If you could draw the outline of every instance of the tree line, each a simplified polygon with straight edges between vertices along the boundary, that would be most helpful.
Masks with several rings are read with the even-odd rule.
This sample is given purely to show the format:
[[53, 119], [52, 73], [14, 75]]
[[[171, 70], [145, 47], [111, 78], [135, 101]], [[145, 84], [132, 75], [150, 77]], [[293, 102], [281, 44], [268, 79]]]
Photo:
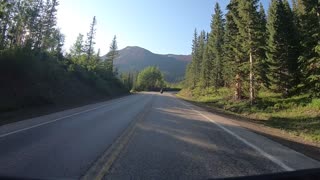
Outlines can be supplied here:
[[0, 40], [0, 50], [17, 47], [23, 47], [34, 50], [45, 50], [55, 54], [61, 53], [61, 48], [63, 44], [64, 38], [59, 29], [56, 28], [56, 17], [58, 2], [57, 0], [49, 0], [45, 1], [41, 0], [22, 0], [14, 1], [8, 0], [4, 0], [0, 2], [0, 33], [1, 31]]
[[309, 93], [313, 97], [320, 97], [320, 3], [316, 0], [292, 0], [292, 7], [287, 0], [271, 0], [267, 15], [262, 4], [257, 0], [231, 0], [227, 7], [227, 13], [224, 15], [218, 3], [216, 3], [212, 17], [211, 24], [211, 31], [208, 33], [202, 31], [198, 34], [197, 29], [195, 30], [192, 44], [192, 62], [187, 66], [185, 81], [185, 86], [192, 89], [198, 88], [201, 89], [212, 88], [217, 89], [225, 87], [234, 89], [234, 99], [238, 100], [245, 99], [249, 99], [253, 103], [260, 89], [264, 88], [276, 92], [280, 93], [285, 97], [303, 93]]
[[0, 3], [0, 30], [1, 34], [0, 41], [0, 50], [22, 47], [27, 50], [35, 52], [47, 52], [58, 57], [59, 59], [68, 58], [72, 62], [85, 68], [90, 71], [95, 70], [100, 66], [107, 66], [103, 69], [113, 72], [113, 62], [117, 55], [117, 48], [116, 35], [114, 38], [110, 46], [110, 51], [107, 60], [105, 64], [99, 64], [100, 58], [100, 49], [96, 53], [94, 48], [95, 42], [96, 25], [97, 23], [96, 17], [94, 16], [85, 40], [84, 35], [80, 34], [68, 53], [64, 56], [62, 49], [65, 37], [57, 26], [57, 7], [59, 4], [58, 0], [21, 0], [15, 1], [5, 0]]
[[58, 0], [0, 0], [0, 79], [1, 85], [0, 92], [2, 100], [0, 104], [0, 111], [4, 111], [37, 105], [48, 104], [57, 104], [63, 102], [78, 102], [82, 100], [91, 100], [98, 97], [114, 96], [129, 92], [129, 85], [124, 81], [120, 79], [117, 70], [113, 64], [118, 55], [117, 39], [114, 37], [110, 45], [106, 44], [110, 50], [105, 59], [100, 56], [100, 50], [95, 48], [95, 42], [97, 19], [93, 18], [86, 35], [79, 34], [76, 40], [68, 52], [64, 52], [63, 48], [65, 37], [57, 26], [57, 8], [59, 4]]
[[114, 68], [113, 61], [117, 58], [118, 50], [116, 37], [115, 35], [109, 48], [110, 50], [105, 59], [101, 59], [100, 54], [100, 49], [96, 51], [95, 48], [94, 49], [97, 20], [94, 16], [85, 38], [84, 34], [79, 34], [76, 41], [67, 53], [63, 52], [63, 49], [65, 37], [57, 26], [57, 8], [59, 4], [58, 0], [19, 0], [15, 1], [9, 0], [2, 0], [0, 3], [0, 51], [4, 52], [10, 51], [14, 51], [17, 49], [22, 49], [26, 54], [29, 53], [37, 55], [45, 54], [56, 58], [57, 62], [65, 67], [69, 71], [73, 71], [82, 74], [92, 74], [88, 76], [96, 76], [105, 80], [114, 79], [118, 74], [117, 69]]

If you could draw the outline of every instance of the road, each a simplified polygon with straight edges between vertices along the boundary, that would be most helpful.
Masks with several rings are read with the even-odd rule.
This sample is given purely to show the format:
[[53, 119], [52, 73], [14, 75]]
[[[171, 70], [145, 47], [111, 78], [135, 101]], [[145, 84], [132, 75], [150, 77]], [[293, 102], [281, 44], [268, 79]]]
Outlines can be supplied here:
[[200, 108], [178, 99], [169, 93], [140, 93], [115, 100], [89, 105], [15, 123], [6, 125], [0, 127], [0, 174], [3, 175], [34, 178], [45, 178], [90, 179], [94, 178], [113, 179], [201, 179], [252, 175], [320, 167], [320, 163], [299, 153], [266, 138], [241, 127], [228, 119], [205, 111]]

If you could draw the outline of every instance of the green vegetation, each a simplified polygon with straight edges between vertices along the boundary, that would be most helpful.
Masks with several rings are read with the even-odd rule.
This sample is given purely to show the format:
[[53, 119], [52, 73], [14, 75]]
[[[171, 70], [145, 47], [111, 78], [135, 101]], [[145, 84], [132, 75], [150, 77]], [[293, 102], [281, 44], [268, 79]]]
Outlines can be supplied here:
[[145, 90], [146, 91], [155, 90], [159, 90], [165, 86], [165, 81], [164, 83], [163, 75], [160, 70], [156, 67], [152, 67], [152, 66], [146, 68], [139, 73], [137, 77], [136, 84], [134, 85], [134, 89], [137, 90], [141, 91]]
[[319, 1], [294, 0], [292, 9], [287, 0], [271, 0], [267, 18], [264, 8], [257, 0], [248, 0], [244, 1], [230, 0], [225, 17], [223, 15], [218, 2], [215, 7], [211, 23], [211, 33], [201, 32], [199, 36], [196, 29], [194, 35], [192, 49], [192, 62], [187, 66], [183, 91], [178, 94], [182, 97], [214, 107], [222, 108], [230, 112], [246, 116], [255, 119], [266, 120], [262, 122], [269, 126], [284, 129], [316, 141], [320, 141], [320, 108], [319, 103], [320, 93], [320, 16]]
[[94, 50], [96, 26], [96, 17], [94, 17], [86, 39], [80, 34], [75, 43], [70, 50], [70, 53], [64, 53], [62, 49], [64, 42], [64, 35], [62, 35], [56, 25], [56, 16], [58, 1], [54, 0], [42, 1], [44, 0], [30, 0], [10, 1], [6, 0], [0, 2], [0, 78], [1, 84], [0, 93], [1, 97], [0, 106], [0, 112], [12, 111], [27, 107], [48, 105], [53, 104], [57, 105], [66, 103], [71, 104], [104, 98], [123, 94], [129, 92], [129, 87], [117, 78], [117, 74], [113, 67], [113, 61], [117, 54], [117, 47], [115, 37], [111, 45], [110, 52], [111, 56], [104, 61], [100, 60], [99, 49], [97, 53]]
[[283, 99], [281, 93], [274, 93], [267, 90], [261, 90], [256, 99], [256, 103], [253, 105], [250, 104], [250, 100], [236, 101], [231, 95], [233, 91], [228, 88], [221, 88], [217, 90], [212, 88], [208, 88], [204, 90], [197, 88], [196, 89], [190, 90], [185, 89], [179, 92], [178, 96], [184, 99], [202, 104], [215, 109], [217, 108], [232, 114], [248, 118], [264, 125], [271, 127], [282, 129], [291, 133], [312, 141], [319, 142], [320, 140], [320, 98], [310, 98], [309, 94], [298, 95]]
[[231, 0], [227, 7], [228, 11], [224, 17], [218, 3], [216, 4], [212, 18], [211, 25], [211, 32], [207, 35], [203, 30], [198, 37], [197, 29], [194, 34], [192, 49], [192, 62], [187, 66], [185, 81], [185, 87], [193, 89], [199, 87], [203, 89], [213, 87], [217, 89], [224, 87], [233, 89], [233, 97], [237, 100], [250, 99], [251, 103], [254, 103], [258, 94], [260, 89], [266, 88], [275, 93], [281, 93], [283, 97], [288, 97], [301, 94], [309, 94], [313, 97], [319, 97], [320, 67], [320, 45], [319, 36], [320, 28], [318, 3], [314, 1], [294, 1], [294, 9], [291, 8], [287, 0], [272, 0], [268, 13], [268, 19], [266, 17], [263, 6], [258, 4], [259, 0], [253, 0], [243, 1]]

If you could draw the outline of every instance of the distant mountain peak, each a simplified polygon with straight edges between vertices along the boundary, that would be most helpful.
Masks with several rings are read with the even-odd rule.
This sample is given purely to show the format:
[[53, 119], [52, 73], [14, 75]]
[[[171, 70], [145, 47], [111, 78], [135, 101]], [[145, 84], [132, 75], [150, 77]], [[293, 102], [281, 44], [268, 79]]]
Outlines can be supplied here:
[[125, 47], [126, 48], [119, 50], [121, 51], [125, 51], [123, 50], [130, 51], [146, 51], [152, 53], [152, 52], [144, 48], [137, 46], [129, 46]]
[[160, 55], [162, 54], [156, 54], [144, 48], [137, 46], [127, 46], [119, 51], [119, 56], [114, 62], [115, 66], [119, 69], [120, 72], [134, 72], [139, 71], [143, 69], [148, 66], [157, 66], [164, 74], [165, 79], [170, 82], [174, 82], [181, 81], [184, 77], [185, 70], [187, 65], [191, 60], [191, 55], [182, 55], [166, 54]]
[[134, 53], [149, 53], [151, 54], [152, 52], [144, 48], [137, 46], [128, 46], [123, 49], [119, 50], [119, 52]]

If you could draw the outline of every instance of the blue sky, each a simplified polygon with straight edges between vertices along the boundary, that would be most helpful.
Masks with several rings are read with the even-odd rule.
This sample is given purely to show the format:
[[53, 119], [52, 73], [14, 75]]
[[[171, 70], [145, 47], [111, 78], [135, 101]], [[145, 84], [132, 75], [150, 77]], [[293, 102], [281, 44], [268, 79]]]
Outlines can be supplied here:
[[[229, 0], [76, 0], [60, 0], [60, 4], [58, 10], [58, 27], [60, 27], [62, 32], [66, 36], [65, 49], [69, 49], [74, 42], [79, 33], [86, 35], [93, 17], [96, 16], [97, 20], [96, 49], [101, 48], [101, 54], [107, 53], [109, 46], [114, 35], [117, 35], [119, 49], [129, 46], [139, 46], [147, 49], [155, 53], [164, 54], [190, 54], [191, 50], [191, 43], [194, 29], [209, 31], [211, 18], [213, 12], [214, 4], [218, 1], [224, 11]], [[266, 7], [270, 0], [262, 0]]]

